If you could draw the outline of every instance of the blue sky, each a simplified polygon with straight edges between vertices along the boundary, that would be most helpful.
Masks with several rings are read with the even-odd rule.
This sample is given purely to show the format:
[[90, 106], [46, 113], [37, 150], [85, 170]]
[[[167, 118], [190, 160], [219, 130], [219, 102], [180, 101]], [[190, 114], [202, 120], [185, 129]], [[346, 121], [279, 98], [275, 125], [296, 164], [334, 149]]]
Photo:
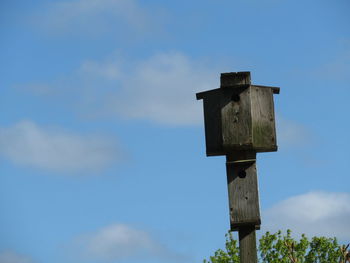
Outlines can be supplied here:
[[343, 242], [350, 241], [348, 222], [350, 216], [349, 169], [349, 135], [350, 32], [349, 1], [238, 0], [234, 1], [84, 0], [56, 1], [42, 0], [37, 1], [2, 1], [0, 5], [0, 86], [1, 90], [0, 103], [0, 263], [161, 262], [199, 262], [224, 244], [224, 235], [229, 228], [225, 159], [221, 157], [205, 157], [202, 102], [194, 100], [196, 92], [219, 87], [220, 72], [251, 71], [253, 83], [281, 87], [281, 94], [275, 97], [279, 152], [258, 154], [258, 171], [263, 231], [290, 228], [297, 234], [336, 236]]

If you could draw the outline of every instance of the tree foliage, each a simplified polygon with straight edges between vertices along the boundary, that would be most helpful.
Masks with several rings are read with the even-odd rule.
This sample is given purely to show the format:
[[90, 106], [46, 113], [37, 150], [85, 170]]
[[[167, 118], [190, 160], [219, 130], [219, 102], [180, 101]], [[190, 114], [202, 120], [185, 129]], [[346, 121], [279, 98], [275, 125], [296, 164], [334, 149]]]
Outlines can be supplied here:
[[[336, 238], [316, 237], [309, 239], [304, 235], [301, 236], [300, 240], [295, 240], [291, 235], [291, 231], [289, 229], [285, 235], [280, 231], [273, 234], [266, 232], [259, 241], [259, 255], [258, 262], [263, 263], [343, 263], [350, 262], [350, 258], [349, 245], [339, 245]], [[231, 233], [227, 233], [226, 236], [225, 250], [219, 249], [209, 259], [209, 261], [205, 259], [203, 263], [239, 263], [239, 253], [238, 242], [233, 237]]]

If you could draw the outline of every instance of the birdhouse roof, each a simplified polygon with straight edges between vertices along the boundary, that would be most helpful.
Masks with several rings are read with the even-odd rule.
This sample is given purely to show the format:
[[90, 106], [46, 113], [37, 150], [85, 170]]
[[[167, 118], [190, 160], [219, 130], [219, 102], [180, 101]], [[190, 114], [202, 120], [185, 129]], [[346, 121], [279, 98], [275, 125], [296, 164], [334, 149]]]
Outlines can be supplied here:
[[242, 89], [247, 88], [250, 86], [252, 86], [260, 88], [271, 88], [274, 94], [278, 94], [280, 93], [280, 89], [279, 87], [267, 86], [258, 85], [242, 84], [238, 84], [240, 85], [222, 86], [219, 88], [202, 92], [196, 93], [196, 96], [197, 100], [204, 99], [204, 98], [220, 91], [223, 89]]

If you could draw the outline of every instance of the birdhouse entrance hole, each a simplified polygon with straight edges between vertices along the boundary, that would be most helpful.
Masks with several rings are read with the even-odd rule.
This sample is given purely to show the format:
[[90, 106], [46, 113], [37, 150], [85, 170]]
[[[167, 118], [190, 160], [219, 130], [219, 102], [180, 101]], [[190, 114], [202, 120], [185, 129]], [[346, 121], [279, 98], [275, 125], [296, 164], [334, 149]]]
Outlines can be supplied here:
[[231, 100], [235, 102], [239, 102], [240, 101], [240, 97], [239, 94], [233, 94], [231, 98]]
[[241, 178], [245, 178], [246, 176], [246, 171], [242, 169], [242, 171], [241, 169], [238, 173], [238, 177]]

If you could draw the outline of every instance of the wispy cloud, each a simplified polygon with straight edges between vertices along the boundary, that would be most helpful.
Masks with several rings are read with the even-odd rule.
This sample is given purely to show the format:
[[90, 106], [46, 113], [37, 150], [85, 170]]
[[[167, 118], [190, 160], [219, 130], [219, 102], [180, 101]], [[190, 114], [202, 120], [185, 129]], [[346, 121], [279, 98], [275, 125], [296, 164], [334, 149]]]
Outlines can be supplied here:
[[309, 130], [303, 125], [295, 121], [290, 120], [277, 115], [277, 119], [276, 123], [278, 138], [278, 143], [280, 147], [287, 147], [304, 145], [312, 140], [311, 134]]
[[194, 60], [179, 52], [171, 52], [167, 53], [160, 53], [136, 64], [133, 70], [124, 73], [120, 78], [121, 84], [121, 89], [116, 91], [112, 96], [106, 98], [105, 109], [105, 113], [131, 119], [147, 119], [159, 123], [171, 125], [196, 124], [202, 120], [201, 104], [195, 101], [195, 92], [215, 88], [217, 83], [217, 74], [214, 68]]
[[343, 240], [349, 240], [350, 234], [349, 220], [350, 216], [350, 193], [313, 192], [308, 193], [291, 197], [278, 203], [263, 213], [264, 230], [275, 231], [281, 229], [291, 229], [294, 233], [299, 234], [304, 233], [310, 235], [336, 237]]
[[[209, 66], [199, 61], [194, 60], [179, 52], [168, 52], [155, 54], [147, 59], [134, 63], [132, 67], [127, 64], [112, 63], [109, 61], [105, 63], [89, 62], [89, 73], [85, 77], [108, 75], [112, 72], [120, 72], [118, 79], [116, 81], [114, 90], [109, 89], [109, 93], [99, 101], [100, 106], [96, 107], [89, 106], [89, 108], [99, 108], [98, 114], [106, 115], [129, 119], [138, 119], [149, 120], [157, 123], [169, 125], [190, 125], [197, 124], [202, 121], [202, 104], [195, 101], [195, 92], [205, 90], [216, 88], [217, 80], [217, 72], [214, 67]], [[84, 63], [82, 68], [86, 68], [86, 63]], [[110, 67], [114, 65], [113, 69]]]
[[143, 60], [131, 61], [114, 54], [108, 59], [100, 61], [86, 60], [70, 78], [48, 84], [24, 85], [22, 89], [44, 96], [51, 97], [53, 101], [64, 100], [66, 104], [69, 100], [75, 103], [71, 106], [82, 116], [95, 117], [107, 117], [121, 119], [145, 120], [166, 125], [196, 125], [203, 122], [202, 103], [195, 100], [195, 92], [217, 88], [219, 84], [219, 67], [205, 60], [192, 58], [180, 52], [173, 51], [155, 54]]
[[40, 10], [33, 19], [37, 25], [43, 27], [49, 32], [55, 34], [70, 34], [79, 35], [84, 34], [92, 36], [121, 31], [126, 32], [124, 27], [139, 33], [145, 33], [155, 27], [155, 24], [152, 22], [154, 15], [152, 16], [146, 9], [142, 7], [134, 0], [73, 0], [69, 1], [63, 1], [55, 2]]
[[94, 233], [83, 235], [77, 238], [74, 243], [74, 247], [78, 247], [82, 256], [90, 260], [94, 260], [110, 262], [114, 261], [134, 259], [163, 259], [169, 261], [176, 261], [184, 258], [165, 247], [164, 245], [155, 239], [147, 232], [135, 228], [125, 224], [116, 224], [113, 224], [100, 229]]
[[86, 61], [84, 62], [83, 62], [79, 70], [79, 74], [80, 73], [84, 76], [93, 74], [93, 76], [98, 77], [105, 78], [111, 80], [117, 80], [122, 77], [122, 73], [120, 67], [121, 67], [116, 61], [112, 61], [106, 62], [101, 63], [93, 61]]
[[0, 263], [33, 263], [32, 259], [28, 257], [21, 254], [15, 253], [17, 252], [9, 251], [2, 251], [4, 252], [0, 252]]
[[96, 170], [103, 168], [110, 164], [111, 162], [119, 160], [120, 157], [114, 141], [97, 136], [87, 135], [80, 135], [52, 128], [41, 127], [30, 121], [22, 121], [12, 126], [6, 127], [0, 127], [0, 153], [4, 158], [8, 159], [17, 164], [53, 171], [63, 171], [70, 172]]

